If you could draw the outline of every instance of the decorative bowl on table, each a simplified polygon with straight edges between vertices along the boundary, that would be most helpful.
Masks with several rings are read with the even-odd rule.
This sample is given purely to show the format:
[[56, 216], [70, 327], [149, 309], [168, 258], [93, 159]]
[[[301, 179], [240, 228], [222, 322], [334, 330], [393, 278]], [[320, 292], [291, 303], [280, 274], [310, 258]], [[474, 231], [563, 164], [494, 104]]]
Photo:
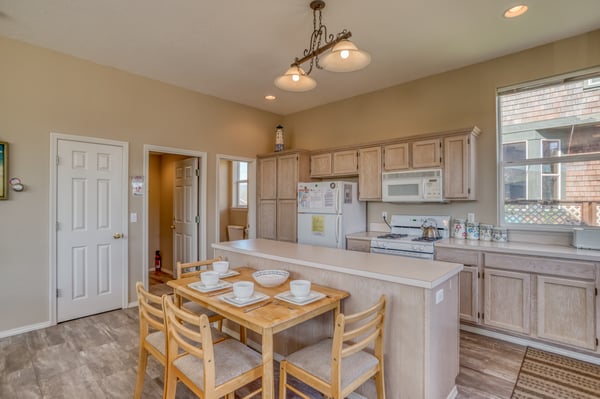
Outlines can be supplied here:
[[264, 287], [275, 287], [280, 285], [284, 283], [289, 277], [289, 272], [284, 270], [261, 270], [253, 273], [252, 275], [255, 281], [259, 284]]

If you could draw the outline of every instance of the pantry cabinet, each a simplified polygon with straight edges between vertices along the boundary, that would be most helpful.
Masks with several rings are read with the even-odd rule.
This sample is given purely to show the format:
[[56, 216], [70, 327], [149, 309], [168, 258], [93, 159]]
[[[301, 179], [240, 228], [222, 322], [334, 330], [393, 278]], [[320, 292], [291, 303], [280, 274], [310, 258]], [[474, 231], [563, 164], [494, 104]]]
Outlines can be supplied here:
[[382, 183], [381, 179], [382, 167], [381, 156], [382, 151], [380, 146], [364, 148], [359, 149], [358, 154], [359, 161], [358, 166], [358, 188], [359, 200], [364, 201], [377, 201], [381, 200], [382, 192]]
[[296, 225], [297, 221], [297, 189], [299, 181], [309, 181], [309, 156], [307, 151], [297, 150], [258, 156], [257, 181], [258, 185], [257, 190], [257, 238], [262, 238], [293, 242], [297, 241]]

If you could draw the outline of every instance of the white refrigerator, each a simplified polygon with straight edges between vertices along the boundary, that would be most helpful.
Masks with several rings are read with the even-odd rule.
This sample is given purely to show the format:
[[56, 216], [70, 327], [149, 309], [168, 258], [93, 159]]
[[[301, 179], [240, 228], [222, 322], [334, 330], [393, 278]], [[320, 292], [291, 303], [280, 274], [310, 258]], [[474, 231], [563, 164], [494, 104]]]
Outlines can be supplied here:
[[342, 181], [323, 181], [319, 182], [298, 183], [298, 243], [346, 249], [346, 234], [366, 231], [366, 203], [358, 201], [357, 183]]

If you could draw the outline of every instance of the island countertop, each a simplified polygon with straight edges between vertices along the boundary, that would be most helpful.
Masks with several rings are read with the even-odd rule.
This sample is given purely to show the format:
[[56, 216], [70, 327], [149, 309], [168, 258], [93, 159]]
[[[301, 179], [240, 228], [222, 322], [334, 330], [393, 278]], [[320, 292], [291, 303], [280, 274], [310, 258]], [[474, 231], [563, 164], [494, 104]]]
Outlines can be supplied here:
[[220, 249], [242, 254], [247, 254], [272, 260], [285, 262], [291, 260], [300, 265], [339, 272], [429, 289], [434, 288], [460, 272], [464, 268], [462, 264], [378, 254], [365, 253], [353, 251], [262, 239], [245, 240], [217, 243], [212, 244], [213, 248]]

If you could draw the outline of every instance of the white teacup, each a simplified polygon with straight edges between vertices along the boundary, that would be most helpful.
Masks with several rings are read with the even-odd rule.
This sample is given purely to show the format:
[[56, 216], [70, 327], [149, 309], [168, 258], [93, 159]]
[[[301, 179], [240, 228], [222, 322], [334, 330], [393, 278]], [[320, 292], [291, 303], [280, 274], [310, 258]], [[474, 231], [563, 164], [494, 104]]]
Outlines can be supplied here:
[[219, 280], [219, 273], [214, 271], [205, 271], [207, 272], [202, 272], [200, 275], [202, 283], [207, 287], [213, 287], [217, 285]]
[[241, 281], [233, 283], [233, 292], [236, 299], [241, 300], [247, 299], [253, 295], [254, 289], [254, 283], [247, 281]]
[[213, 268], [213, 270], [219, 273], [219, 274], [223, 274], [227, 273], [229, 266], [229, 262], [227, 261], [217, 261], [212, 264]]
[[311, 288], [311, 282], [308, 280], [292, 280], [290, 283], [290, 290], [292, 295], [297, 298], [302, 298], [306, 297], [310, 294]]

